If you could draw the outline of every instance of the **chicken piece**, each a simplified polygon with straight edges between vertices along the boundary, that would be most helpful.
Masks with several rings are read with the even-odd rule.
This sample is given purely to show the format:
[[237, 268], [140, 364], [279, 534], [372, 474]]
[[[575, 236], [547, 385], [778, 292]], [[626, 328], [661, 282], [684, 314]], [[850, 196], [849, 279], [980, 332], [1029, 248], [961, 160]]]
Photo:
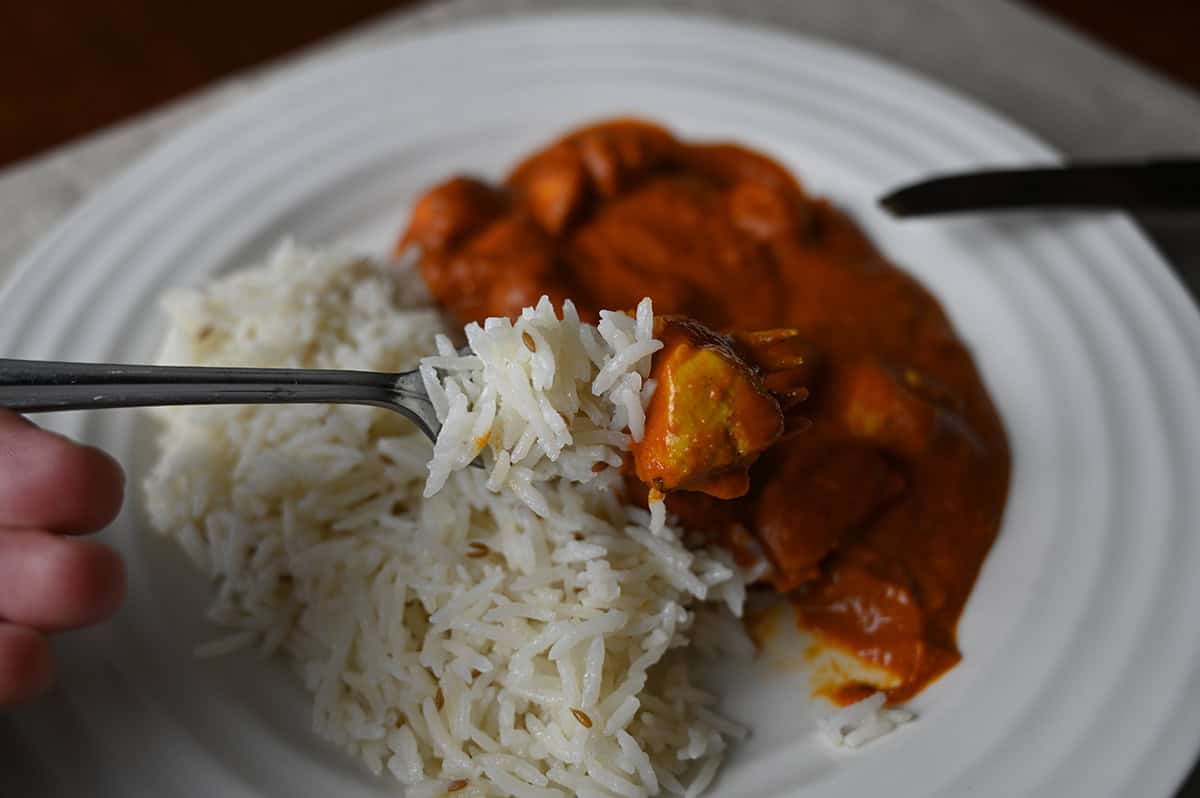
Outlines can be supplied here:
[[651, 375], [658, 385], [649, 405], [643, 439], [631, 446], [637, 477], [657, 491], [694, 490], [724, 499], [745, 495], [749, 488], [748, 467], [782, 435], [785, 420], [778, 402], [762, 384], [757, 369], [746, 362], [736, 351], [732, 341], [687, 318], [659, 317], [657, 334], [665, 346], [655, 357]]
[[580, 215], [590, 197], [591, 187], [588, 174], [577, 148], [566, 143], [560, 143], [526, 164], [509, 181], [510, 186], [517, 192], [535, 220], [550, 235], [563, 235], [572, 220]]
[[905, 456], [919, 456], [927, 447], [938, 430], [939, 408], [916, 393], [878, 359], [862, 358], [839, 367], [834, 382], [832, 399], [835, 416], [847, 435]]
[[758, 180], [741, 180], [728, 191], [728, 211], [731, 219], [738, 228], [758, 240], [769, 241], [777, 237], [797, 235], [797, 231], [803, 229], [809, 218], [802, 203], [796, 201], [794, 186], [777, 186]]
[[603, 197], [614, 197], [626, 188], [669, 162], [678, 149], [678, 143], [672, 136], [657, 126], [631, 121], [620, 127], [594, 128], [582, 133], [577, 140], [578, 150], [595, 187]]
[[[807, 586], [795, 599], [794, 605], [807, 628], [815, 631], [823, 642], [849, 650], [860, 663], [888, 674], [888, 690], [902, 691], [924, 670], [932, 666], [939, 672], [958, 659], [958, 654], [943, 650], [928, 639], [925, 617], [916, 587], [911, 577], [900, 564], [880, 557], [868, 549], [858, 548], [851, 553], [836, 555], [827, 566], [828, 572], [824, 578]], [[832, 686], [828, 697], [838, 703], [854, 702], [885, 686], [852, 681]]]
[[422, 196], [414, 208], [408, 228], [396, 245], [397, 255], [415, 243], [427, 252], [449, 250], [465, 240], [502, 214], [507, 206], [503, 192], [480, 180], [468, 177], [455, 177], [435, 187]]
[[421, 262], [422, 275], [438, 303], [460, 319], [481, 320], [493, 313], [515, 317], [526, 307], [535, 305], [544, 293], [557, 305], [569, 296], [556, 270], [552, 251], [546, 244], [547, 234], [529, 217], [504, 217], [490, 223], [458, 250], [428, 254]]
[[820, 562], [836, 549], [845, 536], [867, 522], [904, 490], [904, 479], [876, 448], [815, 440], [810, 436], [790, 440], [773, 451], [766, 465], [769, 470], [759, 474], [763, 485], [754, 517], [754, 528], [774, 567], [772, 580], [779, 591], [788, 592], [818, 576]]

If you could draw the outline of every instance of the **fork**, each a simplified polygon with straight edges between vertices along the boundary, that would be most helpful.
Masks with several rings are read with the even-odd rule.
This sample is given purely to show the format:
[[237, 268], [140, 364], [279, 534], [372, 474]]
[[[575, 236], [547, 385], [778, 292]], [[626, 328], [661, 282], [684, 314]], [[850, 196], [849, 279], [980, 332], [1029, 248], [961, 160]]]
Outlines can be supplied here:
[[434, 442], [441, 427], [418, 370], [395, 373], [341, 370], [132, 365], [6, 359], [0, 358], [0, 407], [22, 412], [46, 412], [89, 409], [181, 405], [343, 403], [375, 406], [395, 411], [408, 418]]

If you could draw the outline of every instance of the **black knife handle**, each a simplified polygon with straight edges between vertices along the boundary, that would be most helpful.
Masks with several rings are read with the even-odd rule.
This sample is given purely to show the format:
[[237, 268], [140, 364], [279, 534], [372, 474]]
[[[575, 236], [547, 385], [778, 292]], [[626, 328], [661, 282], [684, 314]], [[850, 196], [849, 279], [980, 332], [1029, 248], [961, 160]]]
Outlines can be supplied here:
[[1057, 167], [993, 170], [942, 176], [903, 187], [881, 198], [880, 204], [897, 217], [907, 217], [988, 210], [1034, 208], [1116, 208], [1132, 210], [1200, 210], [1200, 159], [1157, 159], [1133, 163], [1081, 163]]

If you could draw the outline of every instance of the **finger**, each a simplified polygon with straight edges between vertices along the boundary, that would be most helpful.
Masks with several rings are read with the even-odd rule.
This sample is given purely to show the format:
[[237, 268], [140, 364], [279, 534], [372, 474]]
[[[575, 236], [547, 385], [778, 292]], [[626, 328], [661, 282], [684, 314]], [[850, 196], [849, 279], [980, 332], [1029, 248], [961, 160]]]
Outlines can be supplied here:
[[109, 547], [96, 542], [66, 538], [41, 530], [8, 530], [0, 534], [0, 618], [46, 631], [67, 629], [99, 621], [111, 615], [123, 600], [125, 589], [125, 571], [120, 557]]
[[0, 708], [34, 698], [49, 689], [54, 679], [53, 659], [49, 643], [43, 635], [36, 631], [19, 625], [0, 622]]
[[124, 486], [124, 475], [118, 463], [99, 449], [79, 445], [59, 435], [45, 431], [16, 414], [0, 410], [0, 526], [45, 528], [58, 532], [85, 532], [100, 529], [111, 521], [120, 510]]

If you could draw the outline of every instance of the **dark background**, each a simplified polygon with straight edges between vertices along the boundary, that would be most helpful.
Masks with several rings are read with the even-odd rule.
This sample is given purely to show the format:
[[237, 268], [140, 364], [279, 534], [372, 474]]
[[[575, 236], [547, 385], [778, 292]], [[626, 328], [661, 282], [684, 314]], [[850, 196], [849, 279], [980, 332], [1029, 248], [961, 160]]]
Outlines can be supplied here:
[[[418, 5], [422, 0], [210, 0], [198, 3], [169, 0], [0, 0], [0, 167], [38, 153], [152, 107], [243, 68], [256, 65], [391, 10]], [[1200, 29], [1200, 3], [1195, 0], [1025, 0], [1029, 3], [1193, 88], [1200, 89], [1200, 49], [1195, 36]]]

